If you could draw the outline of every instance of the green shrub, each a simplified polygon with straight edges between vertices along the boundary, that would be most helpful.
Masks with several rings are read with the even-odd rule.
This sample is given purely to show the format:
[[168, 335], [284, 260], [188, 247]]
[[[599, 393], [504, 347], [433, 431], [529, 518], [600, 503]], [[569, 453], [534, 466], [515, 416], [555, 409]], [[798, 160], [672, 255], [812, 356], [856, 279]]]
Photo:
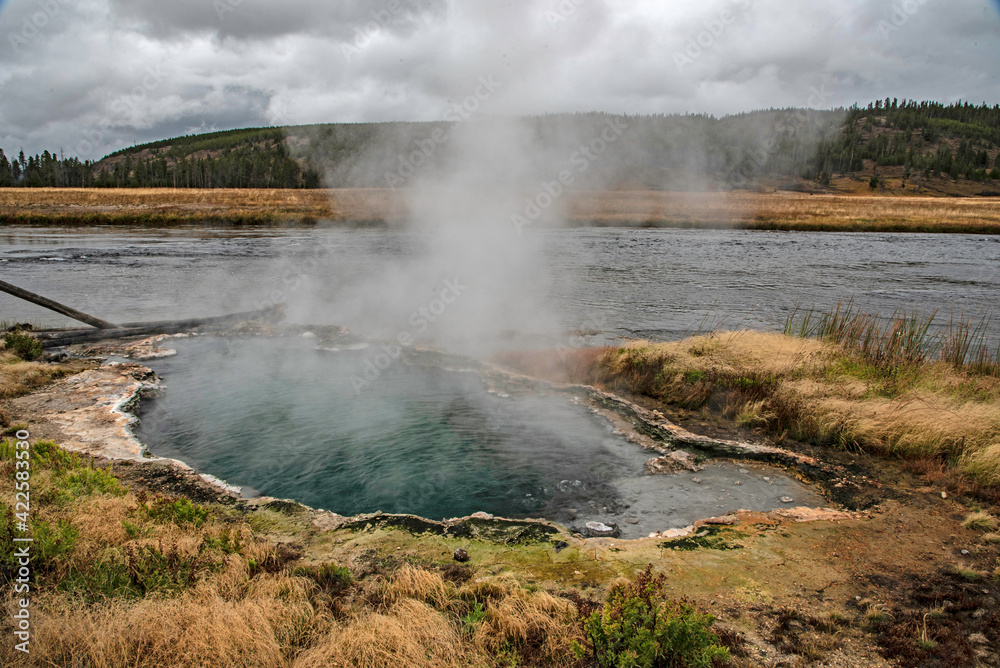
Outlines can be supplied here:
[[82, 461], [79, 455], [65, 450], [52, 441], [37, 441], [31, 448], [33, 466], [59, 470], [77, 468], [82, 466]]
[[[33, 542], [30, 548], [34, 566], [40, 571], [48, 571], [53, 565], [52, 560], [72, 551], [80, 533], [65, 519], [53, 525], [45, 521], [29, 522]], [[16, 569], [19, 564], [16, 554], [16, 548], [24, 547], [24, 543], [14, 543], [15, 538], [24, 536], [24, 532], [17, 529], [14, 509], [0, 501], [0, 568]]]
[[233, 554], [241, 552], [244, 546], [242, 539], [237, 533], [235, 536], [231, 530], [227, 529], [220, 533], [219, 537], [215, 538], [206, 536], [203, 540], [204, 547], [210, 549], [216, 549], [226, 554]]
[[[82, 467], [82, 461], [77, 454], [66, 451], [51, 441], [39, 441], [31, 445], [30, 452], [31, 469], [35, 471], [41, 469], [52, 469], [61, 470]], [[0, 459], [15, 459], [17, 450], [15, 439], [5, 439], [0, 442]]]
[[147, 537], [152, 534], [152, 527], [144, 527], [128, 521], [123, 521], [122, 524], [127, 536], [133, 540]]
[[128, 545], [121, 549], [108, 550], [84, 569], [75, 569], [57, 585], [60, 590], [74, 593], [91, 602], [112, 598], [140, 598], [150, 594], [174, 594], [194, 585], [201, 576], [210, 572], [216, 568], [216, 563], [202, 555], [193, 556], [184, 554], [175, 548], [167, 551], [151, 545], [136, 547]]
[[603, 607], [593, 613], [585, 620], [584, 627], [588, 639], [592, 644], [596, 663], [603, 668], [710, 668], [714, 663], [728, 661], [729, 654], [711, 630], [715, 617], [700, 614], [686, 603], [667, 599], [664, 593], [665, 576], [652, 574], [652, 566], [648, 566], [633, 583], [620, 584], [612, 588]]
[[476, 602], [469, 612], [460, 618], [463, 630], [463, 634], [471, 636], [480, 623], [486, 618], [487, 614], [486, 608], [481, 602]]
[[4, 336], [4, 342], [6, 350], [12, 352], [23, 361], [34, 361], [40, 358], [44, 352], [41, 344], [35, 337], [20, 331], [7, 332]]
[[68, 553], [73, 549], [80, 534], [68, 520], [60, 520], [55, 526], [43, 521], [33, 523], [34, 543], [32, 549], [35, 560], [45, 568], [48, 562], [55, 558]]
[[66, 502], [89, 496], [98, 495], [124, 496], [126, 492], [117, 479], [106, 470], [98, 468], [80, 468], [69, 470], [53, 478], [53, 486], [44, 497], [47, 502], [55, 503]]
[[171, 522], [179, 526], [189, 524], [195, 528], [201, 527], [208, 518], [208, 509], [193, 503], [188, 499], [184, 498], [175, 500], [161, 498], [155, 500], [150, 504], [144, 506], [147, 514], [150, 518], [158, 521]]
[[689, 384], [695, 384], [705, 379], [708, 375], [706, 371], [702, 370], [693, 370], [685, 373], [684, 376], [685, 381]]

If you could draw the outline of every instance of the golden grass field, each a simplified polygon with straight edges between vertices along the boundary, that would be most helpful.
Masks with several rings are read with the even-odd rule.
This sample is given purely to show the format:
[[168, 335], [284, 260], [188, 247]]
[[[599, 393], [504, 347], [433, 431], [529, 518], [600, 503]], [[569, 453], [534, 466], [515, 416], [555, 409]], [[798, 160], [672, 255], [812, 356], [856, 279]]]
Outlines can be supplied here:
[[843, 195], [814, 195], [786, 192], [764, 193], [739, 192], [721, 193], [679, 193], [652, 191], [581, 193], [571, 201], [569, 219], [580, 223], [631, 226], [707, 226], [796, 231], [850, 231], [1000, 233], [1000, 200], [993, 198], [894, 197]]
[[[1000, 199], [984, 197], [945, 198], [941, 197], [806, 194], [786, 192], [689, 192], [637, 191], [575, 192], [560, 202], [563, 218], [571, 225], [678, 227], [727, 227], [764, 230], [1000, 233]], [[380, 189], [301, 190], [89, 189], [17, 189], [0, 189], [0, 224], [53, 225], [162, 225], [216, 223], [253, 225], [310, 223], [319, 220], [366, 223], [402, 221], [408, 215], [407, 191]]]

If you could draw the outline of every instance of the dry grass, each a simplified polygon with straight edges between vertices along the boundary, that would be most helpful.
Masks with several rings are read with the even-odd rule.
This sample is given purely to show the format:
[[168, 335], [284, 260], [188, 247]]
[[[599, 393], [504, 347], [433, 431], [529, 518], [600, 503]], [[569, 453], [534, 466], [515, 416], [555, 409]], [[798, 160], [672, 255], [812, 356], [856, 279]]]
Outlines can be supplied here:
[[[437, 572], [409, 565], [376, 573], [355, 584], [331, 590], [314, 577], [315, 570], [294, 567], [299, 557], [256, 536], [239, 515], [222, 510], [189, 512], [190, 506], [123, 490], [113, 479], [90, 468], [79, 458], [43, 444], [33, 444], [32, 496], [44, 500], [32, 516], [36, 532], [30, 657], [15, 651], [11, 642], [0, 645], [0, 665], [15, 668], [46, 665], [74, 668], [159, 668], [163, 666], [218, 668], [315, 668], [330, 666], [373, 668], [522, 665], [579, 666], [570, 645], [584, 640], [574, 604], [543, 592], [527, 590], [512, 578], [483, 575], [457, 587]], [[0, 443], [0, 574], [11, 551], [9, 524], [14, 497], [12, 442]], [[0, 633], [12, 638], [12, 583], [0, 582], [5, 608]], [[59, 527], [59, 540], [40, 540], [37, 526]], [[101, 482], [84, 488], [71, 485], [78, 475]], [[164, 504], [186, 512], [163, 513]]]
[[997, 530], [1000, 524], [996, 518], [989, 514], [984, 512], [973, 512], [968, 515], [963, 522], [962, 526], [967, 529], [980, 532], [987, 533], [993, 532]]
[[13, 398], [24, 395], [47, 384], [57, 377], [63, 375], [65, 371], [55, 366], [32, 362], [25, 362], [13, 355], [0, 350], [0, 400]]
[[386, 612], [366, 611], [335, 627], [313, 647], [294, 663], [295, 668], [313, 668], [342, 667], [373, 668], [392, 667], [437, 668], [490, 665], [485, 657], [477, 657], [464, 646], [458, 629], [444, 616], [425, 603], [405, 598]]
[[709, 226], [748, 229], [816, 231], [951, 232], [1000, 234], [1000, 202], [995, 198], [971, 198], [893, 197], [838, 195], [809, 195], [793, 193], [684, 193], [649, 191], [626, 191], [622, 192], [581, 193], [574, 196], [569, 208], [569, 218], [575, 222], [620, 225], [697, 227]]
[[[569, 361], [551, 374], [559, 380], [594, 383], [614, 391], [647, 396], [690, 409], [707, 408], [779, 440], [783, 434], [804, 440], [919, 461], [946, 461], [950, 472], [959, 471], [976, 489], [996, 491], [1000, 486], [1000, 378], [972, 373], [944, 361], [925, 362], [905, 367], [883, 368], [858, 357], [835, 344], [774, 333], [742, 331], [715, 333], [667, 343], [633, 342], [623, 347], [581, 351], [579, 359]], [[515, 355], [504, 359], [507, 364], [533, 374], [539, 368], [528, 355], [523, 364]], [[591, 365], [582, 375], [576, 370]]]
[[[565, 199], [566, 218], [573, 224], [624, 226], [711, 227], [776, 230], [889, 231], [950, 232], [1000, 234], [1000, 201], [996, 198], [951, 198], [906, 196], [808, 195], [796, 193], [713, 192], [689, 193], [655, 191], [574, 192]], [[323, 219], [364, 222], [396, 221], [408, 215], [407, 191], [380, 189], [296, 190], [99, 189], [16, 189], [0, 189], [0, 222], [11, 224], [106, 224], [161, 225], [225, 222], [245, 225], [295, 223]]]
[[239, 597], [225, 597], [206, 585], [177, 598], [106, 602], [98, 605], [83, 605], [62, 597], [50, 596], [36, 600], [35, 636], [32, 645], [33, 664], [21, 663], [13, 656], [9, 665], [55, 665], [68, 667], [101, 666], [127, 666], [156, 668], [167, 665], [230, 668], [249, 666], [289, 666], [295, 650], [293, 644], [320, 622], [321, 614], [310, 601], [307, 584], [290, 579], [268, 578], [254, 583]]
[[[583, 644], [584, 638], [575, 621], [577, 616], [576, 607], [567, 600], [555, 598], [544, 592], [529, 593], [512, 580], [491, 583], [501, 589], [502, 595], [493, 598], [487, 608], [485, 620], [472, 632], [472, 642], [480, 651], [493, 656], [514, 655], [535, 665], [558, 666], [573, 666], [578, 664], [572, 649], [573, 641]], [[470, 594], [476, 592], [473, 584]]]
[[392, 190], [376, 189], [313, 190], [247, 189], [32, 189], [10, 188], [0, 190], [0, 222], [11, 224], [50, 224], [81, 225], [92, 224], [153, 225], [190, 224], [205, 222], [224, 222], [249, 225], [312, 222], [321, 219], [362, 222], [393, 220], [402, 216], [404, 211], [402, 198]]

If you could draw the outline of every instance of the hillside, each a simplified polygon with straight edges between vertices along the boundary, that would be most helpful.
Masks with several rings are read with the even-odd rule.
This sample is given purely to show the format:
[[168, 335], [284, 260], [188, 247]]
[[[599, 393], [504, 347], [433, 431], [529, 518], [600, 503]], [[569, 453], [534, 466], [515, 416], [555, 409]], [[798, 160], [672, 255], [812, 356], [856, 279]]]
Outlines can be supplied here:
[[[1000, 107], [889, 100], [836, 111], [768, 110], [718, 118], [700, 115], [612, 116], [601, 114], [564, 114], [518, 119], [512, 131], [509, 122], [492, 119], [472, 120], [462, 123], [360, 123], [245, 129], [167, 139], [118, 151], [94, 163], [58, 158], [51, 152], [10, 160], [0, 152], [0, 186], [239, 188], [393, 188], [409, 186], [415, 180], [453, 172], [452, 166], [468, 153], [492, 156], [497, 177], [528, 188], [550, 180], [567, 168], [574, 172], [575, 189], [659, 190], [783, 189], [810, 192], [965, 195], [1000, 195]], [[599, 139], [607, 127], [616, 129], [609, 143]], [[580, 150], [592, 145], [602, 149], [597, 156]]]

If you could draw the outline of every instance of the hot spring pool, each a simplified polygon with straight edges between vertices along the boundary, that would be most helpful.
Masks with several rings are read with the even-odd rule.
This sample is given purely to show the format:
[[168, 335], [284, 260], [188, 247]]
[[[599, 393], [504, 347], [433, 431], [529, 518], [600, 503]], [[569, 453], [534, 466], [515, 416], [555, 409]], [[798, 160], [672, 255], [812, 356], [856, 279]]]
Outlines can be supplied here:
[[823, 505], [823, 498], [811, 488], [771, 468], [747, 464], [714, 463], [701, 472], [654, 476], [644, 474], [644, 463], [655, 454], [627, 441], [604, 419], [563, 395], [498, 396], [487, 391], [476, 372], [397, 361], [358, 393], [349, 378], [364, 374], [366, 350], [319, 351], [314, 340], [198, 337], [169, 342], [179, 355], [146, 363], [163, 378], [163, 395], [142, 403], [138, 435], [154, 455], [183, 460], [196, 469], [268, 496], [287, 498], [344, 515], [372, 512], [409, 513], [436, 520], [482, 512], [508, 517], [542, 517], [575, 527], [592, 520], [618, 523], [625, 537], [637, 537], [740, 508], [767, 510], [782, 506], [781, 497], [793, 497], [796, 505]]

